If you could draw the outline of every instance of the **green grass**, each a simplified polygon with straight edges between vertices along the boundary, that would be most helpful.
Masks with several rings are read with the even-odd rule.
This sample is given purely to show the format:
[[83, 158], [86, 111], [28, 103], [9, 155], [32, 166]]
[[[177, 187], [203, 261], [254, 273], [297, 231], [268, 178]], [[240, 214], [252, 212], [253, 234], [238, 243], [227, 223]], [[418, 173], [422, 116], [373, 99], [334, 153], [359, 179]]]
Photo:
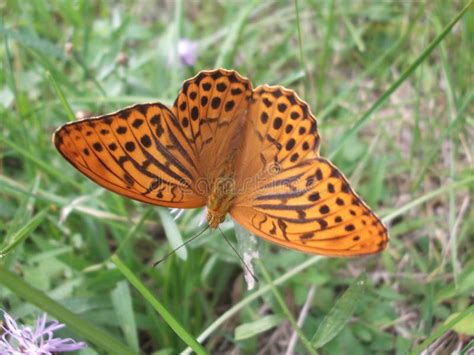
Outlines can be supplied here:
[[[90, 347], [80, 353], [177, 353], [189, 346], [197, 352], [285, 353], [293, 333], [297, 336], [291, 348], [297, 353], [404, 353], [448, 347], [466, 349], [474, 330], [458, 322], [472, 315], [474, 285], [473, 134], [474, 99], [472, 57], [474, 50], [474, 8], [471, 1], [389, 2], [370, 1], [218, 2], [140, 2], [38, 1], [28, 2], [8, 0], [0, 4], [0, 254], [0, 307], [25, 323], [31, 323], [43, 310], [68, 326], [59, 334], [88, 342]], [[246, 291], [242, 265], [218, 233], [206, 233], [155, 268], [149, 266], [199, 230], [200, 211], [188, 211], [174, 223], [167, 210], [146, 206], [103, 190], [78, 173], [58, 154], [50, 140], [55, 128], [73, 119], [79, 111], [100, 115], [134, 103], [156, 101], [172, 104], [183, 80], [202, 70], [221, 66], [237, 70], [257, 84], [281, 84], [292, 88], [309, 103], [318, 120], [323, 155], [331, 157], [390, 228], [391, 245], [382, 255], [357, 259], [340, 259], [311, 256], [259, 243], [260, 259], [254, 264], [260, 281], [255, 291]], [[172, 60], [178, 38], [190, 38], [199, 44], [198, 62], [191, 68]], [[231, 221], [222, 224], [223, 231], [233, 238], [234, 230]]]

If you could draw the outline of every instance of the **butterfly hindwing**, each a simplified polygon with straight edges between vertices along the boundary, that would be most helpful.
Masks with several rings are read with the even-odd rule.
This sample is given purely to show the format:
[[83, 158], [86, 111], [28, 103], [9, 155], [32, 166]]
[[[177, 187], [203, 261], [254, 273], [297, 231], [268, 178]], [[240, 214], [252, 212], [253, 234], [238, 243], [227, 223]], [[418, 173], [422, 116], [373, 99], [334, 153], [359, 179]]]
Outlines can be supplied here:
[[231, 216], [241, 225], [256, 235], [275, 243], [290, 248], [312, 253], [333, 256], [348, 256], [372, 254], [384, 249], [388, 241], [387, 231], [383, 224], [371, 211], [360, 197], [356, 195], [341, 172], [324, 158], [314, 158], [283, 170], [274, 176], [271, 182], [260, 187], [257, 191], [238, 200], [230, 211]]

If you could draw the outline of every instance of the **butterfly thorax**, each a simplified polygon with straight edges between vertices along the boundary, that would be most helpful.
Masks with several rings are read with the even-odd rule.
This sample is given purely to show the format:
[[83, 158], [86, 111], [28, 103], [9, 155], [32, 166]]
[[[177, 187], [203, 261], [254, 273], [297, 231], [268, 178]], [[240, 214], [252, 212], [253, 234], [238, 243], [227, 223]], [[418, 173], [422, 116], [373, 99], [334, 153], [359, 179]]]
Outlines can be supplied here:
[[207, 206], [208, 211], [207, 214], [207, 221], [211, 228], [217, 228], [218, 225], [223, 222], [235, 196], [235, 187], [234, 170], [233, 153], [227, 161], [223, 163], [218, 175], [211, 184], [211, 190], [208, 197]]

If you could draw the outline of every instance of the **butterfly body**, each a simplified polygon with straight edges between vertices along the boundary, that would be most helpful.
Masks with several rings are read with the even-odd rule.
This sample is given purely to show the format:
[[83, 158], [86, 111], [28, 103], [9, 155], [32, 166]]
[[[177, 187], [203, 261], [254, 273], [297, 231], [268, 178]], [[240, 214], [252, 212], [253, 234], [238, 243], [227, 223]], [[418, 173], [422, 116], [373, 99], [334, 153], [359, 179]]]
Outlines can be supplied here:
[[62, 126], [54, 134], [53, 141], [58, 150], [72, 165], [101, 186], [125, 196], [154, 205], [179, 208], [207, 207], [207, 221], [210, 227], [216, 228], [228, 213], [241, 225], [256, 235], [282, 246], [306, 252], [331, 256], [349, 256], [373, 254], [382, 251], [388, 243], [388, 233], [381, 221], [353, 190], [344, 175], [330, 162], [319, 155], [320, 138], [316, 121], [307, 104], [292, 91], [279, 86], [263, 85], [253, 89], [251, 82], [234, 71], [220, 69], [211, 71], [203, 71], [184, 83], [171, 110], [161, 103], [135, 105], [114, 113], [74, 122]]
[[232, 177], [221, 177], [215, 180], [213, 190], [209, 196], [207, 204], [207, 216], [206, 218], [211, 228], [217, 228], [218, 225], [224, 221], [225, 217], [229, 210], [233, 200], [235, 196], [235, 182]]

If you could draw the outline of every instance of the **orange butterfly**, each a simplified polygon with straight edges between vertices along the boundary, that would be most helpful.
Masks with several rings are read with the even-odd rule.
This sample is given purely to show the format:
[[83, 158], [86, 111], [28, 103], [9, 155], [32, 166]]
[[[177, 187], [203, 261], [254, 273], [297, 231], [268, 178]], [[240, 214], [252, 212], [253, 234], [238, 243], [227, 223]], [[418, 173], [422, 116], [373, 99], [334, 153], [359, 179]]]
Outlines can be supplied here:
[[292, 91], [279, 86], [262, 85], [253, 90], [251, 82], [234, 71], [220, 69], [212, 71], [203, 71], [185, 82], [171, 110], [161, 103], [138, 104], [110, 114], [69, 123], [59, 128], [52, 137], [56, 148], [77, 169], [103, 187], [130, 198], [155, 205], [180, 208], [191, 208], [207, 206], [207, 220], [211, 228], [216, 228], [228, 213], [241, 225], [256, 235], [282, 246], [307, 252], [331, 256], [348, 256], [372, 254], [382, 251], [388, 245], [388, 233], [381, 221], [352, 189], [343, 174], [330, 162], [319, 155], [320, 138], [316, 121], [307, 104]]

